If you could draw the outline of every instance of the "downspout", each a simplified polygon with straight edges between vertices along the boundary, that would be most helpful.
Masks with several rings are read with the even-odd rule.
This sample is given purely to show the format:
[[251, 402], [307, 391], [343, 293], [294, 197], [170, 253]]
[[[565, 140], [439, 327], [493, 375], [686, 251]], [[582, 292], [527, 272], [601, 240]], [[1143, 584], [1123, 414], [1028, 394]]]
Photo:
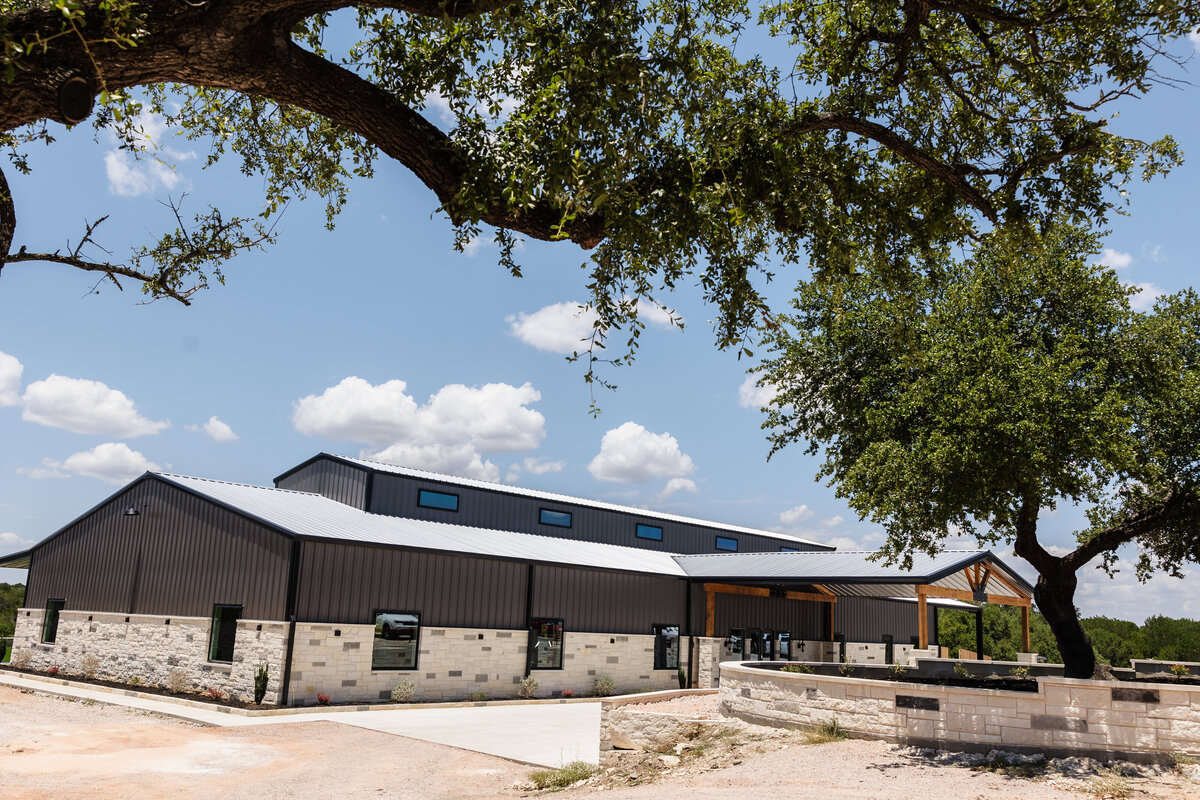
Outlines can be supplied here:
[[533, 635], [531, 626], [534, 582], [534, 564], [527, 564], [525, 614], [525, 627], [527, 635], [526, 660], [524, 676], [528, 678], [531, 673], [533, 661], [535, 657]]
[[299, 539], [293, 539], [289, 563], [289, 572], [285, 612], [285, 618], [288, 622], [288, 629], [285, 659], [278, 706], [285, 707], [289, 704], [291, 672], [294, 650], [296, 623], [296, 611], [297, 603], [301, 544]]

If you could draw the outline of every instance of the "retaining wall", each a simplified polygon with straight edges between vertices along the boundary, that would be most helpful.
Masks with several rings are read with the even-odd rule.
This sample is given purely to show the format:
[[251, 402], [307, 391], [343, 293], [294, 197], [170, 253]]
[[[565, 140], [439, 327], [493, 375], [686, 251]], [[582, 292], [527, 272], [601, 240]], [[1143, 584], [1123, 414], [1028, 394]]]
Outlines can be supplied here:
[[722, 713], [756, 723], [788, 727], [809, 727], [835, 721], [852, 735], [926, 747], [985, 752], [996, 749], [1149, 761], [1165, 759], [1170, 752], [1200, 753], [1200, 687], [1039, 677], [1037, 693], [965, 688], [781, 672], [728, 663], [723, 665], [720, 686]]
[[662, 701], [681, 696], [716, 694], [716, 689], [693, 689], [689, 690], [668, 691], [609, 698], [601, 702], [600, 739], [601, 752], [617, 749], [659, 749], [696, 738], [705, 727], [727, 724], [726, 720], [691, 719], [678, 715], [634, 709], [628, 706]]

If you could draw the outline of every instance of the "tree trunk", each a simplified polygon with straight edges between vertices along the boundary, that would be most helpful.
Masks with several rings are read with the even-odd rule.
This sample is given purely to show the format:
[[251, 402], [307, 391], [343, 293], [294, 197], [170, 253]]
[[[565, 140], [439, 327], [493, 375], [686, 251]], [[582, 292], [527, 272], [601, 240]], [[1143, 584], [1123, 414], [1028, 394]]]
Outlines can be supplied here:
[[1034, 592], [1034, 598], [1039, 611], [1044, 615], [1058, 643], [1065, 668], [1064, 677], [1092, 679], [1095, 668], [1095, 656], [1090, 642], [1079, 621], [1074, 604], [1074, 597], [1077, 586], [1077, 578], [1073, 571], [1064, 570], [1053, 575], [1040, 574]]

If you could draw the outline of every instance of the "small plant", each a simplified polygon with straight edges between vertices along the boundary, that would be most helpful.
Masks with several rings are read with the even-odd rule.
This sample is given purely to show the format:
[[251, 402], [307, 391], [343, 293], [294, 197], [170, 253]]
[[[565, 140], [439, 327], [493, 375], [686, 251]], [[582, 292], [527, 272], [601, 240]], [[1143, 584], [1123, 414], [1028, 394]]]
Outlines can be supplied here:
[[956, 661], [953, 667], [953, 671], [956, 677], [961, 678], [969, 678], [971, 674], [967, 667], [960, 661]]
[[27, 669], [33, 656], [29, 650], [21, 650], [11, 654], [10, 661], [11, 666], [19, 670], [23, 670]]
[[562, 690], [562, 698], [571, 698], [575, 696], [573, 690], [567, 689]]
[[331, 699], [331, 695], [327, 693], [321, 692], [316, 693], [317, 704], [323, 706], [329, 706]]
[[171, 670], [168, 674], [166, 685], [169, 691], [176, 694], [183, 693], [188, 687], [190, 682], [187, 671], [177, 668]]
[[46, 671], [46, 675], [54, 676], [58, 675], [59, 671], [59, 667], [56, 665], [49, 667]]
[[846, 677], [850, 676], [854, 670], [854, 665], [848, 662], [844, 661], [838, 666], [838, 671], [841, 676]]
[[1200, 764], [1200, 759], [1185, 752], [1179, 751], [1172, 751], [1167, 754], [1171, 764], [1176, 772], [1184, 773], [1189, 767]]
[[847, 736], [844, 730], [840, 728], [840, 724], [835, 716], [832, 719], [819, 725], [811, 730], [807, 731], [805, 737], [808, 744], [821, 744], [845, 740]]
[[268, 666], [265, 663], [260, 665], [255, 674], [254, 681], [254, 700], [255, 704], [261, 704], [267, 691], [269, 680]]
[[517, 693], [518, 698], [523, 699], [531, 699], [539, 688], [539, 682], [534, 676], [527, 676], [519, 682]]
[[530, 779], [537, 789], [564, 788], [573, 784], [591, 777], [598, 770], [597, 766], [581, 761], [573, 761], [557, 769], [535, 771], [530, 774]]
[[806, 664], [795, 664], [789, 663], [782, 667], [780, 671], [792, 673], [805, 674], [811, 674], [814, 672], [814, 668], [810, 665]]
[[1022, 665], [1012, 668], [1009, 673], [1010, 677], [1021, 680], [1028, 678], [1031, 669], [1027, 666]]
[[219, 687], [213, 686], [205, 689], [205, 694], [212, 699], [218, 701], [224, 699], [225, 694]]
[[391, 692], [391, 699], [395, 702], [407, 702], [411, 701], [415, 693], [416, 688], [415, 683], [411, 680], [406, 679], [398, 682]]
[[140, 677], [135, 675], [128, 679], [128, 684], [132, 686], [136, 686], [141, 685], [142, 681]]
[[1183, 678], [1192, 675], [1190, 670], [1186, 665], [1177, 663], [1170, 666], [1170, 671], [1176, 678]]
[[687, 689], [687, 676], [682, 667], [677, 668], [677, 675], [678, 685], [680, 689]]
[[596, 677], [593, 684], [593, 693], [597, 696], [603, 697], [613, 695], [616, 690], [616, 684], [613, 678], [607, 675], [601, 675]]
[[469, 694], [468, 696], [468, 700], [474, 702], [480, 702], [486, 700], [487, 696], [486, 692], [482, 691], [477, 691]]
[[1129, 797], [1133, 794], [1133, 787], [1128, 778], [1117, 769], [1104, 769], [1084, 786], [1083, 790], [1099, 798], [1112, 798], [1116, 800], [1122, 800]]
[[906, 676], [909, 670], [909, 667], [899, 664], [894, 664], [889, 666], [889, 672], [892, 677], [896, 679], [900, 679]]
[[81, 670], [82, 674], [85, 679], [91, 679], [95, 676], [99, 669], [100, 663], [100, 659], [91, 653], [82, 657], [81, 662]]

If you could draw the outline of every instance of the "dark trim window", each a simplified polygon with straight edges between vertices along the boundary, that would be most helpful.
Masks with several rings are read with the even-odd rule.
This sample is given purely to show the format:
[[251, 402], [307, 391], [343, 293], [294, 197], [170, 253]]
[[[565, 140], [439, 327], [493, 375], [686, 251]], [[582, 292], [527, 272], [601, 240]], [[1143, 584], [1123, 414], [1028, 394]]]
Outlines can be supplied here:
[[678, 626], [655, 624], [653, 628], [654, 636], [654, 670], [674, 670], [679, 668], [680, 639]]
[[564, 637], [562, 619], [535, 618], [530, 620], [529, 633], [529, 661], [530, 669], [562, 669]]
[[418, 506], [428, 508], [457, 512], [459, 504], [459, 496], [456, 494], [423, 489], [418, 490]]
[[374, 614], [375, 628], [372, 655], [372, 670], [413, 670], [417, 668], [419, 649], [420, 627], [420, 611], [407, 611], [376, 610]]
[[243, 606], [231, 604], [214, 604], [209, 646], [209, 662], [219, 662], [232, 663], [237, 631], [237, 623], [242, 614]]
[[637, 524], [636, 529], [636, 536], [639, 538], [657, 541], [662, 541], [663, 537], [663, 527], [644, 524]]
[[54, 643], [56, 640], [60, 612], [65, 608], [65, 600], [61, 599], [48, 599], [46, 606], [41, 635], [41, 642], [46, 643]]
[[738, 548], [738, 541], [736, 538], [716, 536], [715, 545], [717, 550], [737, 552]]
[[539, 510], [539, 521], [541, 524], [567, 528], [570, 528], [572, 524], [572, 514], [569, 512], [558, 511], [544, 508]]
[[785, 546], [780, 546], [780, 552], [799, 552], [801, 551], [797, 548]]

